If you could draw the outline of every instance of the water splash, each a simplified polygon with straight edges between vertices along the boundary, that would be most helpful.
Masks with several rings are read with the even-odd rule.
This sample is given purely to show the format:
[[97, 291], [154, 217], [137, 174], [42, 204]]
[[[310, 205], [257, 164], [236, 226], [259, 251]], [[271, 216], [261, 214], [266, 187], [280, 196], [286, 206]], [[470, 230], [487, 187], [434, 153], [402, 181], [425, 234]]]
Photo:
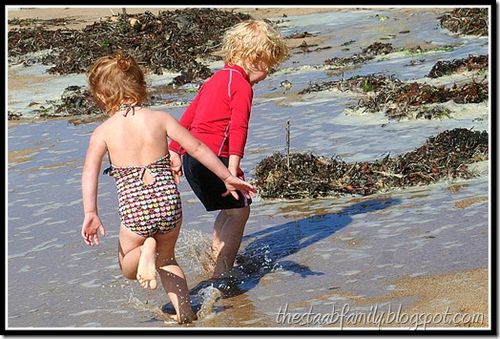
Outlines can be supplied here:
[[211, 244], [211, 237], [206, 234], [196, 230], [183, 230], [180, 234], [178, 242], [177, 250], [184, 260], [187, 260], [189, 265], [197, 272], [208, 277], [211, 272], [215, 262], [213, 255]]
[[222, 292], [218, 289], [213, 286], [208, 286], [198, 291], [198, 295], [201, 299], [201, 304], [200, 308], [197, 312], [198, 319], [201, 320], [206, 318], [212, 314], [214, 314], [214, 306], [217, 301], [222, 297]]
[[131, 294], [127, 303], [126, 304], [138, 310], [143, 311], [151, 312], [157, 318], [164, 321], [166, 323], [171, 323], [173, 324], [178, 322], [174, 318], [174, 316], [167, 313], [164, 313], [160, 307], [152, 304], [146, 303], [140, 300], [136, 297]]

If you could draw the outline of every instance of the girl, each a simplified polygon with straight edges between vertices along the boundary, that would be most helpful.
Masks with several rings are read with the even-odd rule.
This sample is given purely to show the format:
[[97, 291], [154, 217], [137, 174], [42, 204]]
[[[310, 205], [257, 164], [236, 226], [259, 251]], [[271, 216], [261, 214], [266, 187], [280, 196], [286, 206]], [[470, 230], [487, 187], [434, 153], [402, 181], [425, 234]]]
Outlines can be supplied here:
[[113, 55], [99, 58], [90, 69], [88, 74], [90, 89], [98, 105], [108, 113], [109, 118], [94, 130], [90, 138], [82, 175], [82, 191], [85, 216], [80, 234], [88, 246], [99, 245], [98, 231], [105, 236], [105, 230], [98, 215], [97, 201], [98, 176], [104, 155], [108, 153], [111, 165], [105, 172], [114, 177], [117, 185], [120, 219], [118, 258], [121, 270], [125, 277], [138, 280], [142, 287], [156, 289], [156, 271], [176, 311], [176, 318], [179, 323], [190, 322], [197, 318], [191, 307], [188, 289], [184, 273], [175, 260], [174, 249], [179, 234], [182, 218], [181, 200], [172, 174], [167, 146], [167, 136], [177, 142], [195, 159], [211, 170], [226, 188], [221, 194], [232, 199], [240, 199], [235, 190], [242, 190], [247, 197], [255, 193], [255, 188], [232, 174], [207, 146], [195, 138], [168, 113], [146, 109], [141, 106], [146, 97], [146, 85], [143, 73], [134, 59], [120, 52]]
[[[197, 95], [180, 119], [180, 123], [195, 136], [206, 144], [222, 161], [233, 175], [244, 179], [240, 164], [246, 144], [253, 92], [252, 86], [265, 79], [270, 69], [281, 62], [287, 56], [287, 48], [282, 37], [268, 22], [260, 20], [249, 20], [237, 24], [226, 32], [223, 40], [224, 68], [218, 71], [202, 85]], [[249, 217], [251, 200], [240, 194], [240, 199], [236, 200], [231, 197], [220, 196], [225, 190], [225, 184], [199, 161], [188, 154], [179, 143], [172, 141], [169, 145], [172, 169], [177, 184], [181, 175], [183, 166], [187, 181], [208, 212], [220, 209], [214, 224], [212, 248], [215, 262], [211, 278], [220, 278], [233, 266], [241, 241], [246, 223]], [[182, 162], [179, 155], [183, 155]]]

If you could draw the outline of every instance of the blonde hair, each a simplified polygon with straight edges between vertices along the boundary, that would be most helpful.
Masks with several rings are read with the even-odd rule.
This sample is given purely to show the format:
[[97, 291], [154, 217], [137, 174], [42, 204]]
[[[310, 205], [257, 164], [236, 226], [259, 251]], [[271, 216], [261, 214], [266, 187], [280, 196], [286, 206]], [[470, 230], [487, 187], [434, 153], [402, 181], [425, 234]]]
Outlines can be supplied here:
[[141, 105], [145, 100], [147, 95], [146, 84], [143, 73], [139, 66], [133, 57], [124, 53], [123, 51], [118, 51], [113, 54], [99, 58], [89, 69], [88, 76], [90, 90], [98, 106], [111, 115], [118, 111], [123, 103], [129, 103], [135, 105]]
[[225, 34], [223, 38], [222, 52], [225, 64], [232, 65], [237, 64], [248, 70], [262, 70], [262, 62], [268, 69], [273, 67], [285, 59], [288, 53], [288, 49], [284, 40], [276, 29], [272, 25], [265, 21], [252, 19], [241, 22], [229, 29]]

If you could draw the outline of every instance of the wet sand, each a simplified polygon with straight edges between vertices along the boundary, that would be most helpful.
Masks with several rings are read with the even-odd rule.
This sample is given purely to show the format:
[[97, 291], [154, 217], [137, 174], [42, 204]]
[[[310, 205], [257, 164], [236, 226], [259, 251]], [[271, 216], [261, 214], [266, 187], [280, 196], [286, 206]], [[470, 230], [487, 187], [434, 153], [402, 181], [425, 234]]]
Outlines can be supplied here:
[[[390, 303], [392, 312], [397, 312], [401, 301], [408, 299], [414, 300], [407, 306], [401, 308], [400, 314], [406, 313], [409, 317], [416, 316], [421, 316], [420, 330], [424, 327], [424, 315], [428, 314], [437, 315], [448, 312], [453, 316], [457, 315], [455, 324], [450, 317], [448, 322], [436, 315], [436, 321], [425, 324], [427, 328], [474, 327], [483, 328], [489, 326], [488, 277], [488, 268], [479, 268], [472, 270], [443, 274], [438, 274], [415, 277], [404, 276], [393, 281], [394, 287], [393, 291], [384, 296], [367, 298], [348, 294], [333, 294], [333, 296], [342, 296], [350, 305], [363, 306], [381, 305], [385, 303]], [[399, 317], [400, 321], [385, 319], [381, 323], [381, 327], [395, 327], [414, 328], [418, 323], [404, 322], [405, 318]], [[374, 325], [360, 322], [352, 327], [373, 327]], [[379, 307], [380, 312], [388, 311], [388, 307]]]

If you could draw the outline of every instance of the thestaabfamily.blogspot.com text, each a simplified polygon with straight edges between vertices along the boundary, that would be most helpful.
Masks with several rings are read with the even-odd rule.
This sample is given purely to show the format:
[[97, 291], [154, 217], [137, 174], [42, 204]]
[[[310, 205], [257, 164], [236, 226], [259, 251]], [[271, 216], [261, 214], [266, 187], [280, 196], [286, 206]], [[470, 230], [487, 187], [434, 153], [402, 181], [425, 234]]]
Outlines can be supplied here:
[[445, 307], [439, 312], [404, 312], [402, 305], [393, 305], [389, 304], [382, 306], [376, 304], [368, 307], [362, 311], [356, 311], [352, 309], [348, 303], [339, 305], [333, 304], [328, 312], [320, 312], [315, 310], [314, 306], [310, 306], [308, 310], [297, 312], [290, 309], [288, 304], [281, 305], [275, 317], [276, 323], [280, 325], [295, 326], [330, 326], [337, 327], [341, 329], [352, 327], [387, 328], [395, 327], [413, 329], [425, 329], [431, 327], [487, 327], [487, 316], [479, 312], [451, 312], [449, 306]]

